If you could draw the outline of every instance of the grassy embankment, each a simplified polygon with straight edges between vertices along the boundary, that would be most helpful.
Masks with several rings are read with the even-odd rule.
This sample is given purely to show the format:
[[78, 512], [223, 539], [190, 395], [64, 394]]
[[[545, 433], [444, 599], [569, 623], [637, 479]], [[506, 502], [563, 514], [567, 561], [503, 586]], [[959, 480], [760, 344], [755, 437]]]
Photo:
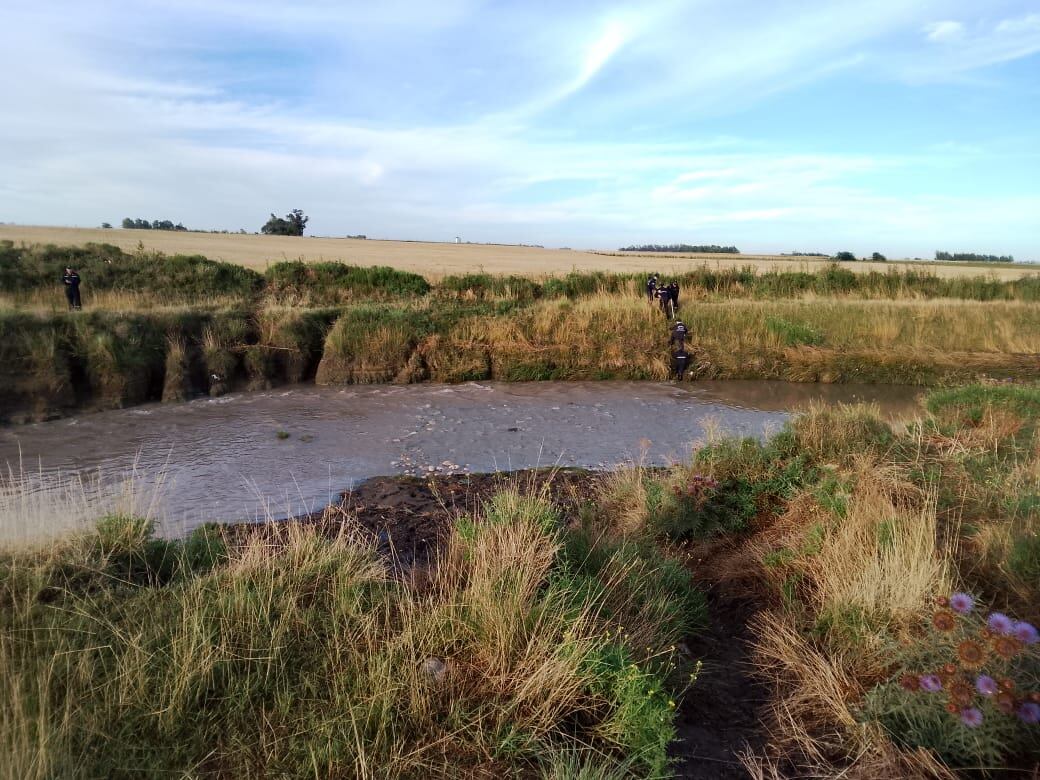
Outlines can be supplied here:
[[434, 565], [402, 577], [376, 554], [373, 541], [344, 526], [329, 535], [300, 524], [275, 525], [232, 548], [211, 528], [180, 542], [151, 539], [147, 520], [107, 516], [96, 531], [36, 552], [15, 552], [0, 558], [0, 777], [247, 776], [396, 777], [505, 776], [586, 777], [660, 776], [667, 770], [666, 748], [673, 736], [673, 697], [692, 673], [675, 647], [704, 617], [704, 600], [680, 565], [634, 543], [591, 536], [578, 528], [564, 529], [552, 505], [515, 491], [499, 494], [477, 519], [461, 518]]
[[[95, 531], [40, 550], [12, 550], [0, 557], [0, 749], [7, 758], [0, 772], [12, 777], [159, 775], [414, 776], [660, 777], [669, 771], [664, 749], [674, 733], [674, 709], [698, 668], [675, 647], [704, 620], [704, 600], [691, 585], [691, 575], [757, 604], [753, 647], [773, 690], [767, 749], [745, 760], [758, 776], [947, 777], [958, 772], [1033, 767], [1040, 758], [1040, 648], [1025, 622], [1040, 620], [1040, 388], [972, 386], [932, 392], [921, 420], [894, 430], [868, 407], [810, 410], [768, 442], [722, 440], [670, 470], [621, 469], [577, 515], [561, 518], [545, 498], [509, 489], [472, 517], [460, 517], [431, 566], [401, 575], [349, 526], [274, 525], [231, 547], [214, 528], [175, 543], [150, 539], [146, 521], [110, 516]], [[710, 677], [728, 672], [707, 664], [687, 695], [707, 696]], [[957, 590], [975, 597], [969, 615], [959, 601], [946, 601]]]
[[[73, 408], [114, 406], [315, 379], [320, 383], [568, 379], [663, 379], [668, 373], [665, 322], [641, 297], [643, 278], [630, 274], [578, 273], [540, 279], [470, 274], [429, 283], [424, 277], [387, 268], [360, 268], [334, 263], [279, 263], [261, 275], [242, 267], [191, 257], [133, 253], [96, 245], [78, 249], [0, 246], [0, 416], [6, 419], [45, 418]], [[1040, 276], [1002, 282], [989, 278], [945, 278], [917, 272], [857, 273], [835, 266], [817, 272], [696, 269], [681, 276], [683, 316], [693, 333], [694, 377], [787, 379], [801, 381], [938, 384], [991, 376], [1029, 379], [1040, 373]], [[69, 262], [83, 274], [86, 311], [68, 314], [56, 280]]]

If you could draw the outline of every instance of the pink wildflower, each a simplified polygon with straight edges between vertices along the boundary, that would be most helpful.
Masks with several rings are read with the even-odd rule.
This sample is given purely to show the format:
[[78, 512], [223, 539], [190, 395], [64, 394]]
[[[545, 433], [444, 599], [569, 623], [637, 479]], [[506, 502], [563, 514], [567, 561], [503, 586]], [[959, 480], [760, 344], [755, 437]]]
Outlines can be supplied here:
[[988, 675], [982, 674], [977, 677], [975, 683], [976, 690], [983, 696], [994, 696], [998, 691], [998, 685], [995, 679]]
[[962, 615], [966, 615], [970, 613], [974, 606], [974, 601], [971, 595], [961, 592], [953, 594], [950, 598], [949, 603], [950, 608], [955, 612]]
[[919, 680], [921, 689], [922, 689], [928, 692], [936, 692], [942, 689], [942, 683], [939, 677], [933, 674], [927, 674], [921, 676]]
[[1014, 622], [1007, 615], [997, 612], [993, 612], [987, 619], [987, 626], [993, 633], [1001, 635], [1006, 635], [1010, 633], [1014, 626]]
[[1013, 636], [1024, 644], [1029, 645], [1035, 644], [1040, 638], [1037, 629], [1029, 623], [1024, 621], [1020, 621], [1015, 623], [1011, 632]]
[[982, 724], [983, 720], [983, 713], [977, 708], [973, 707], [969, 707], [961, 710], [960, 719], [963, 724], [969, 728], [976, 728]]
[[1024, 702], [1018, 709], [1017, 714], [1020, 720], [1028, 724], [1037, 724], [1040, 720], [1040, 704], [1033, 702]]

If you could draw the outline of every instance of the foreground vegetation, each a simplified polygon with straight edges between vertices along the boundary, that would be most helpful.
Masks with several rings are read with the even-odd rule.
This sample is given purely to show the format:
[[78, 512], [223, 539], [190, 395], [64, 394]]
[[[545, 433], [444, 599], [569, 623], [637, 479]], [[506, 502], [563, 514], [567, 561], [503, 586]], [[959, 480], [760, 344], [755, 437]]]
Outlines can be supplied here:
[[948, 777], [1036, 767], [1040, 759], [1040, 647], [1034, 627], [1040, 619], [1040, 386], [971, 386], [932, 392], [919, 421], [894, 429], [868, 407], [815, 408], [768, 441], [717, 439], [671, 470], [624, 468], [604, 480], [592, 500], [563, 517], [547, 497], [515, 483], [470, 516], [459, 517], [431, 563], [402, 572], [338, 509], [319, 523], [287, 523], [229, 536], [207, 527], [180, 541], [154, 539], [146, 519], [107, 516], [95, 530], [40, 549], [10, 549], [0, 557], [0, 772], [9, 777], [168, 775], [243, 776], [444, 777], [448, 776], [665, 777], [671, 770], [666, 751], [683, 698], [710, 695], [710, 676], [728, 673], [683, 653], [681, 641], [710, 621], [694, 581], [710, 581], [717, 595], [755, 603], [752, 647], [773, 693], [764, 722], [765, 749], [743, 759], [754, 776]]
[[202, 529], [180, 543], [153, 539], [147, 520], [108, 516], [93, 533], [38, 553], [11, 554], [0, 560], [0, 743], [3, 777], [246, 776], [398, 777], [505, 776], [589, 777], [660, 776], [666, 772], [675, 695], [690, 678], [675, 645], [704, 618], [704, 602], [681, 567], [634, 543], [608, 542], [575, 529], [564, 530], [554, 509], [542, 499], [512, 491], [498, 495], [477, 519], [460, 518], [436, 562], [423, 571], [397, 575], [369, 540], [345, 526], [329, 533], [297, 523], [270, 527], [232, 548], [215, 529]]
[[[320, 383], [570, 379], [663, 379], [668, 376], [667, 324], [643, 296], [644, 277], [631, 274], [575, 273], [538, 279], [477, 273], [431, 280], [387, 267], [362, 268], [335, 263], [282, 262], [263, 273], [200, 257], [168, 256], [142, 251], [129, 254], [106, 244], [79, 248], [19, 247], [0, 245], [0, 420], [46, 419], [80, 407], [103, 408], [155, 400], [176, 401], [195, 395], [316, 379]], [[1023, 379], [1040, 375], [1040, 276], [1002, 282], [992, 278], [944, 278], [919, 272], [855, 273], [834, 265], [818, 272], [697, 269], [680, 275], [682, 314], [693, 336], [693, 377], [838, 382], [883, 382], [931, 385], [990, 377]], [[67, 313], [56, 281], [66, 264], [76, 266], [84, 279], [85, 312]]]

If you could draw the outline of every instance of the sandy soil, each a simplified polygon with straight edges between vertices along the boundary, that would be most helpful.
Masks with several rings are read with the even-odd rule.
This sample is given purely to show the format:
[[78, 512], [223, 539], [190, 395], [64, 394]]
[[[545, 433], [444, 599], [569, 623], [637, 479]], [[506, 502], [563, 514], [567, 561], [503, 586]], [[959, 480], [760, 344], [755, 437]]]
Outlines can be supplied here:
[[[340, 261], [360, 265], [386, 265], [436, 278], [444, 275], [482, 271], [498, 274], [546, 275], [574, 270], [675, 272], [694, 267], [730, 268], [754, 265], [762, 270], [781, 269], [814, 270], [827, 264], [820, 258], [799, 258], [759, 255], [656, 255], [634, 254], [618, 255], [612, 251], [565, 250], [512, 246], [346, 239], [342, 238], [291, 237], [183, 232], [0, 225], [0, 239], [28, 243], [52, 243], [62, 245], [81, 245], [88, 242], [107, 242], [131, 251], [141, 243], [147, 248], [174, 254], [199, 254], [261, 270], [271, 263], [289, 259]], [[1040, 273], [1040, 266], [1017, 268], [1002, 266], [992, 268], [970, 265], [859, 262], [846, 266], [857, 272], [923, 266], [943, 276], [975, 276], [989, 272], [1004, 280]]]

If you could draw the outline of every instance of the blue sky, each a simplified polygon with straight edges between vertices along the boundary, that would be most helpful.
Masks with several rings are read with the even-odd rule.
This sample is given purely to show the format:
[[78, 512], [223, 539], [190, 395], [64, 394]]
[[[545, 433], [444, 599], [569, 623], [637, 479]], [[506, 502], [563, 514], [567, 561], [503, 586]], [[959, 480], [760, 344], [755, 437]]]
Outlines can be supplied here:
[[1040, 7], [1036, 0], [832, 0], [821, 2], [719, 0], [555, 3], [464, 0], [276, 3], [263, 0], [182, 0], [178, 2], [44, 2], [7, 8], [0, 38], [7, 110], [0, 126], [0, 221], [91, 226], [129, 216], [172, 219], [197, 228], [258, 229], [268, 213], [304, 208], [314, 234], [441, 240], [499, 241], [604, 248], [635, 242], [733, 243], [746, 251], [880, 251], [893, 256], [930, 256], [936, 248], [1009, 254], [1040, 261]]

